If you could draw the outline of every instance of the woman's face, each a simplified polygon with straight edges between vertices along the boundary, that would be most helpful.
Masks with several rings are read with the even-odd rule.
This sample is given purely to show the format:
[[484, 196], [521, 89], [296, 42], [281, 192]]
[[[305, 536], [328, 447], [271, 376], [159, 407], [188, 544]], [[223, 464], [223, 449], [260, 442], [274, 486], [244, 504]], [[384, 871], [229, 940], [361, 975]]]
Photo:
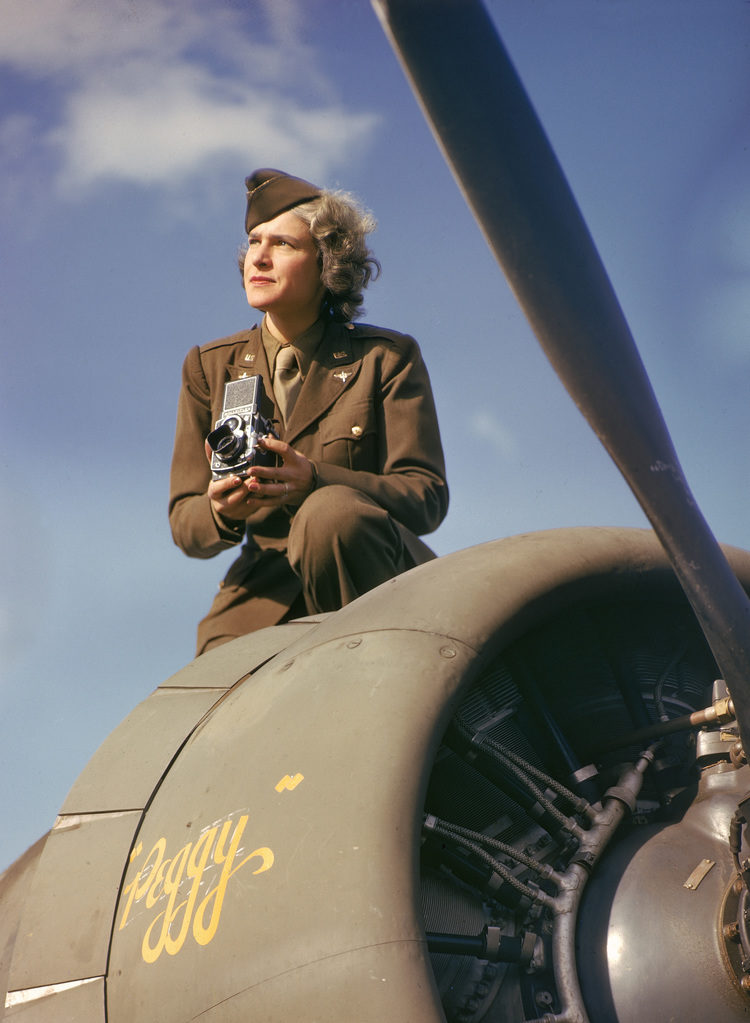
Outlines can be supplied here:
[[280, 318], [309, 319], [310, 324], [318, 317], [325, 291], [321, 281], [317, 249], [306, 224], [291, 211], [285, 211], [273, 219], [254, 228], [249, 236], [247, 253], [244, 264], [244, 283], [248, 302], [252, 307]]

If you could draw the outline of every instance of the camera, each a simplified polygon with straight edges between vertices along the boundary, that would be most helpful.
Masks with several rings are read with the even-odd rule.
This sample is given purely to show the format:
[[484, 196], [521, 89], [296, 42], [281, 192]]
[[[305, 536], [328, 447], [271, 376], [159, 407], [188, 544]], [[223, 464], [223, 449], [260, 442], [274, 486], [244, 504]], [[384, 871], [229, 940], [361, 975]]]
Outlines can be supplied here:
[[227, 382], [225, 386], [222, 415], [208, 435], [207, 441], [212, 451], [211, 466], [213, 479], [219, 479], [230, 474], [245, 476], [253, 465], [275, 466], [278, 458], [272, 453], [257, 447], [258, 439], [268, 434], [278, 436], [270, 420], [264, 413], [274, 410], [264, 391], [262, 379], [258, 374]]

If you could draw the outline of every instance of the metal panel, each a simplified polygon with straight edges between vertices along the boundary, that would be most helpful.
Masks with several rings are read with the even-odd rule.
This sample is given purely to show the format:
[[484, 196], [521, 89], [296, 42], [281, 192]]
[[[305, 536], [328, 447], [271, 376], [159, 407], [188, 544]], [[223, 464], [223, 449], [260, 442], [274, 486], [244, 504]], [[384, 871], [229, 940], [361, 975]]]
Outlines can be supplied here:
[[341, 956], [334, 956], [306, 964], [293, 973], [273, 977], [257, 987], [239, 991], [224, 1002], [215, 1004], [201, 1014], [200, 1023], [244, 1023], [259, 1020], [311, 1021], [361, 1023], [382, 1023], [386, 1020], [402, 1023], [445, 1023], [434, 1007], [431, 984], [424, 982], [427, 946], [421, 941], [404, 941], [354, 949]]
[[161, 684], [159, 688], [186, 687], [213, 687], [227, 689], [275, 655], [288, 644], [294, 642], [327, 616], [321, 615], [291, 622], [257, 631], [215, 648], [201, 655]]
[[105, 975], [113, 916], [120, 885], [135, 830], [141, 818], [140, 811], [121, 814], [62, 819], [48, 837], [22, 915], [9, 974], [9, 992]]
[[[435, 1023], [441, 1016], [416, 909], [415, 847], [426, 774], [449, 700], [469, 671], [475, 654], [454, 640], [420, 632], [374, 630], [317, 644], [292, 648], [233, 691], [191, 737], [144, 816], [116, 915], [107, 988], [108, 1020], [113, 1023], [144, 1019], [160, 998], [159, 1023], [180, 1023], [210, 1011], [215, 1019], [296, 1019], [305, 1005], [310, 1019], [344, 1018], [330, 1006], [348, 1005], [355, 988], [365, 993], [354, 1013], [357, 1019], [407, 1018], [414, 1023]], [[403, 990], [422, 992], [405, 1013]]]
[[134, 709], [97, 750], [73, 786], [62, 807], [61, 814], [93, 813], [143, 808], [181, 745], [204, 715], [222, 695], [221, 690], [162, 690], [158, 689]]
[[0, 905], [3, 909], [0, 913], [0, 1019], [2, 1019], [2, 1007], [5, 993], [8, 988], [8, 979], [14, 944], [23, 907], [37, 869], [46, 841], [45, 835], [32, 846], [0, 876]]
[[46, 994], [41, 991], [29, 992], [28, 999], [8, 1006], [2, 1019], [11, 1020], [15, 1023], [105, 1023], [105, 1009], [104, 978], [96, 977], [77, 982], [72, 986], [60, 990], [50, 989]]

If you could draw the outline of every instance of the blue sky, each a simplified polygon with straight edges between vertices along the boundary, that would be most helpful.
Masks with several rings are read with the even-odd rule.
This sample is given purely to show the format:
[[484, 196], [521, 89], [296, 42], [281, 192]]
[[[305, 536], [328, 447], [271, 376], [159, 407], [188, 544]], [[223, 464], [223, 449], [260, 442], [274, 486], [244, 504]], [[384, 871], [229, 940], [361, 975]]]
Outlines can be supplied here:
[[[384, 272], [368, 293], [366, 320], [410, 332], [419, 339], [432, 375], [446, 451], [452, 502], [447, 520], [430, 541], [439, 553], [530, 530], [585, 524], [645, 525], [631, 494], [548, 366], [437, 149], [369, 3], [347, 0], [4, 0], [0, 53], [0, 334], [4, 485], [0, 498], [0, 793], [4, 816], [0, 845], [0, 870], [51, 824], [69, 788], [96, 747], [135, 704], [192, 657], [195, 628], [232, 556], [191, 562], [172, 545], [166, 521], [167, 481], [181, 362], [188, 348], [253, 323], [233, 261], [242, 236], [245, 175], [258, 166], [274, 166], [359, 195], [380, 221], [372, 243]], [[748, 374], [750, 370], [750, 4], [736, 0], [488, 0], [488, 6], [569, 179], [628, 318], [694, 493], [719, 539], [748, 548]]]

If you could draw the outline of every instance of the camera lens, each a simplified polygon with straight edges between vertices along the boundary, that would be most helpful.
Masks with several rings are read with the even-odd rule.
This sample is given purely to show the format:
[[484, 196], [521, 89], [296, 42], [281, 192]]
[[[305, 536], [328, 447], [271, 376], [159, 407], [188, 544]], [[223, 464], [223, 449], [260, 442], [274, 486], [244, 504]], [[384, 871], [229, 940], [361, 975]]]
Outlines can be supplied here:
[[210, 447], [222, 461], [229, 462], [243, 454], [245, 447], [245, 441], [242, 418], [236, 416], [229, 416], [219, 426], [208, 435], [207, 440]]

